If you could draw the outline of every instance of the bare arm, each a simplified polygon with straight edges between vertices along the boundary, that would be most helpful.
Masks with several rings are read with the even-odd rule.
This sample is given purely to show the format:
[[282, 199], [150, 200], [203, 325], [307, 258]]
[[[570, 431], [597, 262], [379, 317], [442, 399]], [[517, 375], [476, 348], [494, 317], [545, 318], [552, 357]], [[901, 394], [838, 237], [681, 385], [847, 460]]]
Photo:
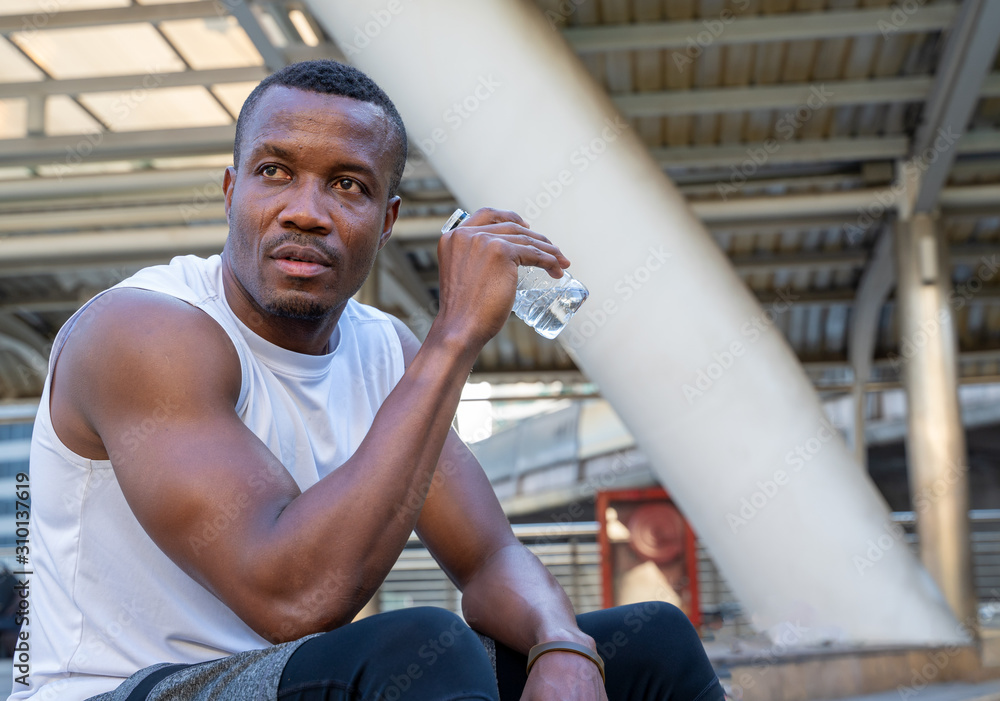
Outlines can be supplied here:
[[[476, 230], [466, 227], [441, 240], [442, 307], [425, 343], [375, 417], [371, 430], [353, 457], [303, 493], [270, 451], [242, 424], [234, 410], [240, 382], [238, 357], [223, 331], [204, 313], [176, 300], [148, 292], [124, 290], [108, 293], [108, 303], [86, 312], [60, 356], [52, 396], [53, 423], [66, 444], [90, 457], [110, 456], [125, 497], [143, 528], [170, 558], [224, 602], [257, 632], [275, 642], [348, 623], [385, 577], [419, 518], [420, 508], [400, 508], [400, 504], [421, 503], [430, 485], [464, 382], [482, 345], [500, 329], [510, 312], [518, 263], [554, 268], [568, 264], [549, 243], [520, 226], [505, 221]], [[222, 512], [229, 517], [229, 526], [209, 543], [198, 536]], [[131, 428], [151, 420], [155, 428], [136, 440]]]
[[[418, 535], [461, 591], [464, 617], [473, 628], [525, 654], [536, 644], [555, 640], [579, 642], [596, 651], [595, 641], [577, 628], [572, 605], [563, 589], [536, 556], [517, 540], [479, 463], [455, 432], [451, 431], [447, 439], [416, 528]], [[572, 684], [580, 684], [600, 698], [603, 693], [599, 672], [592, 662], [571, 653], [551, 653], [541, 657], [532, 670], [531, 681], [540, 685], [553, 683], [560, 698], [575, 698]], [[396, 323], [407, 361], [416, 357], [420, 342], [400, 323]]]

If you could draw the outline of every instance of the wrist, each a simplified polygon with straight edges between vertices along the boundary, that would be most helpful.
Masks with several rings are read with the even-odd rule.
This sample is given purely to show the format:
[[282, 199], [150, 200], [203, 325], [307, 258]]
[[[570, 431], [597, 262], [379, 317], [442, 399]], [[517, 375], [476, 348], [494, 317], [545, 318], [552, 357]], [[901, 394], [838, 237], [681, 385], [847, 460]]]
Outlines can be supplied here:
[[459, 364], [468, 365], [470, 371], [484, 344], [478, 344], [466, 334], [443, 323], [439, 323], [437, 318], [429, 330], [426, 338], [422, 344], [422, 348], [434, 347], [456, 360]]
[[544, 664], [543, 659], [553, 660], [558, 656], [574, 660], [578, 664], [583, 664], [596, 670], [600, 675], [602, 682], [606, 682], [604, 660], [588, 646], [570, 641], [560, 640], [538, 644], [532, 647], [528, 654], [526, 671], [528, 675], [537, 664]]
[[531, 646], [554, 641], [568, 641], [583, 645], [596, 653], [597, 649], [596, 643], [592, 637], [575, 627], [570, 628], [566, 627], [555, 627], [543, 629], [537, 632]]

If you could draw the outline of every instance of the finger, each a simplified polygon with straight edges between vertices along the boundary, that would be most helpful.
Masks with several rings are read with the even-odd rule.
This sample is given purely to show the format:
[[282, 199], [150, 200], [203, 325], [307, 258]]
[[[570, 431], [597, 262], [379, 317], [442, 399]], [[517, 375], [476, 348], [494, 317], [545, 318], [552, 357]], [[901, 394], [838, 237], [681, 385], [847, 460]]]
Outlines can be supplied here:
[[568, 266], [568, 260], [553, 247], [545, 249], [536, 243], [528, 243], [508, 241], [511, 246], [511, 256], [519, 266], [529, 266], [538, 267], [546, 270], [550, 276], [557, 279], [561, 277], [563, 269]]
[[465, 220], [462, 225], [475, 226], [480, 226], [510, 222], [526, 228], [530, 228], [520, 215], [513, 211], [486, 207], [478, 209]]
[[[557, 246], [535, 232], [513, 224], [504, 225], [510, 233], [494, 233], [496, 225], [474, 231], [464, 232], [469, 238], [465, 243], [473, 246], [490, 242], [501, 242], [515, 247], [506, 249], [506, 255], [512, 258], [520, 265], [540, 267], [546, 270], [550, 276], [557, 279], [562, 276], [562, 270], [570, 266], [570, 261]], [[462, 233], [454, 231], [449, 233], [453, 235]]]
[[534, 245], [556, 257], [561, 268], [569, 267], [570, 261], [562, 252], [560, 248], [554, 244], [545, 236], [521, 225], [510, 222], [501, 224], [487, 225], [479, 228], [485, 233], [499, 235], [523, 244]]
[[[570, 261], [561, 251], [558, 247], [553, 244], [538, 241], [530, 237], [524, 236], [508, 239], [513, 243], [522, 247], [531, 248], [549, 255], [541, 257], [544, 263], [530, 263], [530, 265], [545, 268], [552, 278], [561, 278], [563, 269], [570, 266]], [[519, 265], [529, 265], [529, 263], [519, 262]]]

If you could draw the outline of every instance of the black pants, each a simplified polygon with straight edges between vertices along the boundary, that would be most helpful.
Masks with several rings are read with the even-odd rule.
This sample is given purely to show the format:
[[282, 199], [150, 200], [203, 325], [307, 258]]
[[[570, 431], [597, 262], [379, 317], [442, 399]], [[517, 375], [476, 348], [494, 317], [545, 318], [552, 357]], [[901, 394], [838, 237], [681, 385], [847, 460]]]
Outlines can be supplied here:
[[[497, 643], [497, 683], [488, 654], [478, 636], [457, 616], [445, 610], [423, 607], [376, 615], [309, 640], [292, 655], [284, 669], [278, 691], [278, 701], [453, 701], [470, 699], [496, 701], [498, 684], [500, 701], [518, 701], [526, 681], [525, 656]], [[608, 701], [721, 701], [724, 694], [694, 629], [681, 611], [673, 606], [659, 601], [588, 613], [577, 617], [579, 627], [594, 638], [606, 664]]]

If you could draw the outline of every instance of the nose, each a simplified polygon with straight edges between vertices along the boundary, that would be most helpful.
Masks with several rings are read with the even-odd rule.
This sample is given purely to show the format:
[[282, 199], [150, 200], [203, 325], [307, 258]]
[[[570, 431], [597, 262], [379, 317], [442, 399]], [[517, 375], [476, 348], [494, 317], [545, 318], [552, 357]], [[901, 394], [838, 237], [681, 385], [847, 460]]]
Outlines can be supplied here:
[[326, 193], [325, 184], [308, 179], [304, 179], [286, 190], [287, 199], [279, 214], [279, 222], [282, 227], [325, 235], [332, 231], [332, 222], [329, 197]]

